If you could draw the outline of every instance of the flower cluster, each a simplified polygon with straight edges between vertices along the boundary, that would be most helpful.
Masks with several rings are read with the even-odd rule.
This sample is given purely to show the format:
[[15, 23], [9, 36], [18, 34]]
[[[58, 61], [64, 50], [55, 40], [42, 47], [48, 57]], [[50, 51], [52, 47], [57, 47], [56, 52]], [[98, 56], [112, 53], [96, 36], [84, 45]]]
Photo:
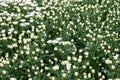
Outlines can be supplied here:
[[119, 1], [115, 0], [94, 0], [96, 1], [90, 0], [22, 0], [10, 0], [0, 1], [0, 79], [3, 80], [84, 80], [82, 79], [89, 80], [120, 80], [120, 46], [119, 41], [120, 41], [119, 37], [120, 29], [119, 25], [120, 17], [120, 12]]

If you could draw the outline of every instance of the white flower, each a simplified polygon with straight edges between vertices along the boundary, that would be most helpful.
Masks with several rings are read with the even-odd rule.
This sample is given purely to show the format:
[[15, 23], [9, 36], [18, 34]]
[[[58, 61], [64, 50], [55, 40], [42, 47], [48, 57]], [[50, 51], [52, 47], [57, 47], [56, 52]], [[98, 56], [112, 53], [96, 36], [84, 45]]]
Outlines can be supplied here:
[[58, 38], [56, 38], [56, 40], [61, 41], [63, 39], [60, 37]]
[[6, 70], [2, 70], [2, 73], [5, 74], [8, 72]]
[[27, 21], [24, 19], [19, 20], [22, 22], [23, 22]]
[[16, 80], [16, 78], [10, 78], [10, 80]]
[[53, 40], [52, 43], [55, 44], [59, 42], [57, 40]]
[[95, 70], [93, 69], [90, 71], [93, 73], [95, 73]]
[[39, 52], [41, 50], [38, 48], [36, 48], [36, 52]]
[[34, 74], [37, 75], [38, 73], [39, 72], [35, 71]]
[[115, 56], [112, 57], [116, 60], [117, 60], [119, 56], [117, 53]]
[[1, 17], [0, 18], [0, 22], [2, 22], [3, 21]]
[[66, 64], [66, 69], [69, 70], [71, 69], [71, 64], [72, 63], [68, 62]]
[[91, 78], [91, 73], [88, 73], [88, 78]]
[[84, 52], [85, 56], [88, 56], [89, 53], [88, 52]]
[[116, 78], [115, 80], [120, 80], [120, 78]]
[[100, 71], [98, 74], [99, 78], [102, 74]]
[[57, 51], [59, 49], [56, 47], [54, 47], [54, 50]]
[[54, 78], [52, 75], [51, 80], [55, 80], [55, 76]]
[[85, 70], [86, 66], [85, 65], [82, 66]]
[[69, 61], [62, 61], [61, 64], [64, 65]]
[[5, 33], [5, 30], [2, 30], [1, 33]]
[[46, 66], [45, 65], [45, 70], [49, 70], [50, 69]]
[[5, 20], [9, 21], [13, 18], [9, 17]]
[[115, 69], [115, 66], [113, 65], [110, 67], [113, 69]]
[[72, 44], [68, 41], [64, 41], [60, 42], [62, 45], [68, 45]]
[[108, 64], [112, 64], [112, 61], [108, 59], [104, 61], [106, 62], [104, 63]]
[[91, 37], [91, 34], [87, 34], [86, 37]]
[[83, 50], [81, 49], [79, 49], [80, 54]]
[[78, 72], [75, 72], [74, 75], [77, 76], [78, 76]]
[[69, 60], [70, 62], [71, 59], [70, 55], [69, 57], [68, 55], [67, 60]]
[[32, 78], [27, 79], [30, 80], [32, 80]]
[[37, 60], [39, 58], [35, 56], [34, 59], [35, 60]]
[[79, 64], [82, 60], [80, 57], [78, 60]]
[[40, 7], [36, 7], [36, 11], [40, 11], [42, 9]]
[[53, 65], [53, 70], [59, 70], [59, 65], [55, 65], [54, 67]]
[[66, 73], [64, 73], [63, 72], [62, 77], [66, 77]]
[[3, 67], [3, 63], [0, 63], [0, 67]]
[[76, 57], [72, 57], [73, 62], [74, 61], [77, 61], [77, 58]]

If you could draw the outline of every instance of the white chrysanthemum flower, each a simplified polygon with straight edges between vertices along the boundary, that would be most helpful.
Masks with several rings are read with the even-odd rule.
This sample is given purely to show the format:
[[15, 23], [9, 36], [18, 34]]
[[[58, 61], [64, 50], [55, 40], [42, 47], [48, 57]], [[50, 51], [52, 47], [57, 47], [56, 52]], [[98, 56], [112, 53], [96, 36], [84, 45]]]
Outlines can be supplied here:
[[10, 80], [18, 80], [15, 78], [10, 78]]
[[84, 52], [85, 56], [88, 56], [90, 54], [88, 52]]
[[80, 73], [76, 72], [74, 74], [75, 76], [79, 76], [77, 75]]
[[55, 44], [59, 42], [60, 41], [54, 40], [53, 39], [52, 43]]
[[71, 69], [71, 65], [73, 65], [69, 62], [67, 62], [66, 65], [66, 69], [69, 70]]
[[106, 62], [104, 63], [108, 64], [112, 64], [112, 61], [109, 59], [108, 59], [104, 61]]
[[53, 70], [59, 70], [59, 65], [55, 65], [54, 67], [53, 65]]
[[115, 69], [115, 66], [113, 65], [112, 64], [111, 69]]
[[6, 70], [2, 70], [2, 74], [6, 75], [5, 74], [8, 72]]
[[56, 38], [56, 40], [61, 41], [62, 39], [63, 38], [60, 37]]
[[28, 78], [28, 80], [34, 80], [32, 78]]
[[119, 56], [119, 54], [116, 54], [116, 55], [112, 57], [116, 60], [117, 60]]
[[62, 77], [66, 77], [66, 73], [62, 73]]
[[67, 56], [67, 60], [70, 61], [71, 59], [71, 57], [69, 56]]
[[51, 41], [53, 40], [48, 40], [47, 42], [48, 44], [53, 42]]
[[59, 49], [56, 47], [54, 47], [54, 50], [57, 51]]
[[2, 63], [0, 63], [0, 67], [3, 67], [5, 65]]

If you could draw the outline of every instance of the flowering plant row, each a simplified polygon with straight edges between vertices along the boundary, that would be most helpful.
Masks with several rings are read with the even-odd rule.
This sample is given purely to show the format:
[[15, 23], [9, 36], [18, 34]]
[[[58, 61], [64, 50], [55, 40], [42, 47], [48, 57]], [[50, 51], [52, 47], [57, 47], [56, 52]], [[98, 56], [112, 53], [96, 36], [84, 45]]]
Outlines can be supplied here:
[[118, 0], [30, 0], [24, 1], [26, 0], [10, 1], [6, 2], [7, 0], [0, 2], [0, 80], [120, 80], [120, 51], [119, 46], [120, 48], [119, 37], [120, 29], [119, 25], [120, 17], [120, 5]]

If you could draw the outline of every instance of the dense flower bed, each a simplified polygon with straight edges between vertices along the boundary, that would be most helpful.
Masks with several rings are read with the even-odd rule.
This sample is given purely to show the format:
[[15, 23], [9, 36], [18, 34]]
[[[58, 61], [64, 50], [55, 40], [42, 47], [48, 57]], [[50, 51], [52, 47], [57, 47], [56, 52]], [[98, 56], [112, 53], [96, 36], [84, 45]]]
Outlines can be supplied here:
[[120, 45], [119, 41], [120, 41], [119, 35], [120, 31], [120, 7], [119, 0], [34, 0], [29, 0], [25, 1], [20, 0], [10, 1], [5, 0], [0, 2], [0, 80], [58, 80], [120, 80], [120, 49]]

